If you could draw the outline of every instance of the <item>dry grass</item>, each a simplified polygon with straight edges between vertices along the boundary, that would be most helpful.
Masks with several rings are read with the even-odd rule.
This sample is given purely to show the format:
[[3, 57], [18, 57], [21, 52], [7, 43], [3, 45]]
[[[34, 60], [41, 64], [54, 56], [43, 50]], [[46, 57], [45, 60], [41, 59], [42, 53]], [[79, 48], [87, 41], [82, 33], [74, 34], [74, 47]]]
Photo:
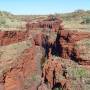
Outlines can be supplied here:
[[68, 30], [72, 30], [82, 32], [80, 31], [85, 32], [90, 32], [90, 24], [80, 24], [81, 21], [79, 20], [77, 21], [73, 20], [71, 21], [63, 21], [64, 28], [68, 28]]

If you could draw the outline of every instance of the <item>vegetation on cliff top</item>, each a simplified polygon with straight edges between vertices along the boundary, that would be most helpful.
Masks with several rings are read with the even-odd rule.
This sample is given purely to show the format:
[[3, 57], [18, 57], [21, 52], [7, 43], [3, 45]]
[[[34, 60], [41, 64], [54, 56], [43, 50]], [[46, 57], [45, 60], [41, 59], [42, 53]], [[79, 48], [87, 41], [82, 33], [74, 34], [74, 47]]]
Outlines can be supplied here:
[[[19, 27], [23, 26], [24, 23], [29, 20], [35, 20], [33, 19], [38, 20], [40, 20], [41, 18], [41, 20], [46, 18], [48, 16], [46, 15], [15, 15], [5, 11], [0, 11], [0, 28], [3, 27], [7, 28], [10, 27], [10, 28], [13, 27], [11, 28], [16, 27], [16, 28]], [[70, 13], [66, 13], [60, 14], [58, 13], [53, 15], [55, 15], [62, 18], [62, 19], [64, 23], [65, 28], [69, 27], [72, 28], [76, 28], [76, 25], [79, 29], [79, 27], [82, 28], [83, 28], [83, 26], [88, 24], [89, 22], [90, 24], [90, 11], [88, 10], [89, 11], [80, 10], [76, 10], [76, 11]], [[80, 25], [83, 23], [85, 25]]]

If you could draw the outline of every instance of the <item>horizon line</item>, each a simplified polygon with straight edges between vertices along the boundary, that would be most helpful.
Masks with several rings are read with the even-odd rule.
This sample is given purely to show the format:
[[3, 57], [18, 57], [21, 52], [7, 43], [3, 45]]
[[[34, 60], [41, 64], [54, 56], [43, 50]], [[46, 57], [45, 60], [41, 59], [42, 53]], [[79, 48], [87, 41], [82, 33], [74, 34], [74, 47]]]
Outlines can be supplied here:
[[0, 10], [2, 12], [6, 12], [10, 13], [14, 15], [50, 15], [51, 13], [51, 15], [54, 14], [59, 14], [72, 13], [79, 10], [85, 11], [89, 11], [90, 9], [76, 9], [74, 10], [69, 11], [57, 12], [53, 12], [49, 13], [51, 12], [43, 13], [27, 13], [26, 11], [26, 14], [25, 13], [21, 13], [21, 14], [17, 12], [14, 12], [6, 10]]

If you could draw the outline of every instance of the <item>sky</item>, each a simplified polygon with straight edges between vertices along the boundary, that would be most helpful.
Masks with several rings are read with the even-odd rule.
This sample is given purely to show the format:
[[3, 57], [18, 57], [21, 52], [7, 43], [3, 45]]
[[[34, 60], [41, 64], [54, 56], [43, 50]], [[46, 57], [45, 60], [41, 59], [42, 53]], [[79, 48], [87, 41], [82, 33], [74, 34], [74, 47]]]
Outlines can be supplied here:
[[90, 0], [0, 0], [0, 11], [6, 11], [10, 12], [14, 14], [22, 14], [24, 15], [29, 14], [33, 14], [31, 15], [36, 14], [47, 14], [60, 13], [64, 13], [71, 12], [75, 10], [82, 9], [86, 10], [90, 10]]

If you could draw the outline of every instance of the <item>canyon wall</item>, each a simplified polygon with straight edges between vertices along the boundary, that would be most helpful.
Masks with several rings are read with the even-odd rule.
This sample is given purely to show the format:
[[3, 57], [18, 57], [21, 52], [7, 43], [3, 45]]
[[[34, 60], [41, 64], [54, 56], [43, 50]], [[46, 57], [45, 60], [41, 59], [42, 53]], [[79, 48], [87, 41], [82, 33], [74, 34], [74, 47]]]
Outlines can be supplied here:
[[[4, 65], [3, 68], [0, 68], [3, 70], [1, 70], [2, 72], [0, 74], [0, 90], [27, 90], [29, 89], [25, 89], [25, 81], [27, 78], [28, 77], [32, 78], [31, 77], [36, 71], [36, 66], [35, 62], [36, 64], [35, 57], [35, 47], [34, 43], [33, 38], [29, 38], [28, 43], [25, 44], [30, 45], [29, 47], [22, 52], [21, 51], [20, 57], [19, 55], [16, 59], [15, 57], [15, 60], [11, 59], [13, 60], [8, 60], [7, 65], [11, 62], [13, 62], [7, 67], [5, 68], [7, 69], [3, 69], [6, 67]], [[13, 42], [8, 42], [11, 43]], [[1, 67], [1, 63], [0, 65]]]
[[0, 31], [0, 46], [3, 46], [11, 44], [20, 42], [25, 40], [25, 38], [26, 40], [28, 36], [28, 32], [26, 31]]
[[51, 48], [51, 54], [57, 56], [63, 57], [64, 58], [73, 60], [80, 64], [86, 65], [90, 65], [90, 60], [84, 60], [84, 59], [80, 57], [80, 52], [81, 52], [80, 50], [76, 48], [76, 44], [77, 42], [86, 38], [89, 39], [90, 37], [90, 33], [85, 33], [87, 32], [83, 33], [85, 32], [71, 32], [67, 30], [61, 30], [58, 32], [57, 33], [56, 37], [53, 37], [55, 36], [51, 33], [53, 32], [49, 33], [49, 36], [44, 34], [38, 34], [36, 38], [35, 37], [35, 41], [36, 45], [43, 45], [41, 46], [45, 49], [45, 53], [46, 55], [44, 56], [48, 57], [49, 51]]

